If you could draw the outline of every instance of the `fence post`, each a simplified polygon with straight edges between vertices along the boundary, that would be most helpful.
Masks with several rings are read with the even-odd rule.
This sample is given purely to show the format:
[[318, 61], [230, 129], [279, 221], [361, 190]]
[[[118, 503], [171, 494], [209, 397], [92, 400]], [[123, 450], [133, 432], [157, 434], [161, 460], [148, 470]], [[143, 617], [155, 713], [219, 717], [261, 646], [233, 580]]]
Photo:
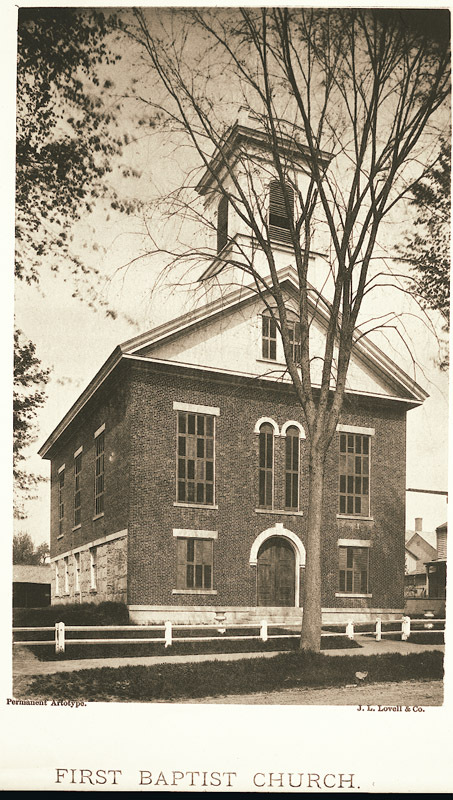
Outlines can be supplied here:
[[266, 642], [268, 638], [268, 634], [267, 621], [265, 619], [261, 621], [260, 636], [263, 642]]
[[405, 641], [409, 638], [411, 630], [410, 629], [410, 623], [411, 621], [409, 616], [404, 616], [402, 620], [402, 624], [401, 641]]
[[165, 648], [166, 648], [172, 645], [172, 623], [170, 622], [166, 622], [165, 625]]
[[62, 622], [57, 622], [55, 625], [55, 653], [61, 653], [65, 652], [65, 624]]
[[349, 621], [346, 626], [346, 634], [349, 639], [352, 640], [354, 639], [354, 625], [352, 621]]
[[381, 618], [377, 618], [376, 623], [376, 636], [375, 634], [376, 641], [381, 641], [382, 637], [382, 622]]

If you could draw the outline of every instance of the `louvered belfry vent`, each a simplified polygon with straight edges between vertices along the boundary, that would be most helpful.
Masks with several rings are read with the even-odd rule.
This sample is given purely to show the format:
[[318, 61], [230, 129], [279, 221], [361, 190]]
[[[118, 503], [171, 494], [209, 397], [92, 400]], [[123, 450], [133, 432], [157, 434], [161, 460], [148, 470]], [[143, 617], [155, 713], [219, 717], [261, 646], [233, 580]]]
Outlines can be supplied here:
[[271, 240], [285, 243], [292, 244], [289, 217], [287, 207], [288, 206], [292, 219], [294, 214], [294, 190], [286, 183], [284, 191], [279, 181], [272, 181], [269, 187], [269, 236]]
[[217, 253], [220, 253], [227, 243], [228, 237], [228, 198], [223, 196], [219, 203], [217, 213]]

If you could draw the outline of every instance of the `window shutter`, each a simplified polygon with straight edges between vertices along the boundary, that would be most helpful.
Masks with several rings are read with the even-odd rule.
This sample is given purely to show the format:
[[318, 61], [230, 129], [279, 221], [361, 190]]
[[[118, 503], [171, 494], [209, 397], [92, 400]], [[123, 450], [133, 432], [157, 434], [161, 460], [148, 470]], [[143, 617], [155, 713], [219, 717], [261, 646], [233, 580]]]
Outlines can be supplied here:
[[294, 191], [290, 186], [286, 185], [284, 191], [279, 181], [272, 181], [269, 186], [269, 239], [291, 244], [290, 224], [285, 199], [285, 194], [289, 207], [291, 218], [294, 214]]
[[226, 245], [228, 237], [228, 207], [229, 205], [227, 197], [222, 197], [218, 205], [217, 220], [217, 253], [219, 253]]

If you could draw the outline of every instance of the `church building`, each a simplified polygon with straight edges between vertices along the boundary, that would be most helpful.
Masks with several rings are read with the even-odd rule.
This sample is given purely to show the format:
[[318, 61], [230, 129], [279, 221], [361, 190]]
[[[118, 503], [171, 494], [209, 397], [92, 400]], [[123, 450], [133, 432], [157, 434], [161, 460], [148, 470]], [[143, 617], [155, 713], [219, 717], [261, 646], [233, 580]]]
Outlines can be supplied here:
[[[241, 256], [264, 264], [264, 255], [215, 184], [225, 167], [217, 153], [197, 186], [205, 211], [215, 222], [217, 238], [212, 259], [199, 275], [204, 299], [193, 310], [118, 346], [41, 447], [40, 454], [51, 462], [51, 535], [52, 603], [116, 600], [125, 601], [135, 622], [199, 622], [300, 621], [303, 610], [308, 494], [307, 443], [303, 412], [287, 373], [280, 334], [269, 310], [270, 298], [234, 266]], [[400, 617], [404, 606], [406, 412], [422, 403], [427, 396], [423, 389], [365, 336], [354, 345], [342, 415], [328, 453], [323, 513], [322, 558], [322, 605], [324, 622]], [[254, 193], [263, 199], [290, 325], [292, 351], [296, 361], [301, 344], [298, 317], [298, 279], [288, 231], [287, 211], [263, 134], [248, 125], [235, 124], [225, 145], [223, 157], [236, 158], [238, 174], [246, 152], [256, 173]], [[329, 302], [314, 289], [309, 292], [313, 349], [322, 353]], [[326, 257], [316, 251], [311, 256], [312, 284], [316, 285], [316, 269], [325, 269]], [[295, 168], [302, 185], [308, 161], [300, 148]]]

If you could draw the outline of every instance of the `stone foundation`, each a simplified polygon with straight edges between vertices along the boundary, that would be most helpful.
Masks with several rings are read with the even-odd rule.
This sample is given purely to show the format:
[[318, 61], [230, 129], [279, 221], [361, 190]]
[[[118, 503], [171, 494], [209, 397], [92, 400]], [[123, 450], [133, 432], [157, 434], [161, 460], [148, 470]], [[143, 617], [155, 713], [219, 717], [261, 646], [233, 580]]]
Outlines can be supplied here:
[[[303, 608], [252, 607], [172, 606], [129, 605], [130, 619], [137, 624], [162, 624], [169, 621], [176, 625], [193, 624], [218, 625], [222, 623], [230, 627], [236, 624], [249, 624], [258, 625], [263, 620], [267, 620], [268, 624], [301, 624]], [[355, 608], [327, 608], [322, 610], [323, 625], [338, 623], [345, 624], [350, 621], [356, 624], [365, 623], [375, 623], [378, 617], [385, 621], [400, 620], [403, 614], [403, 609]]]
[[[65, 558], [60, 558], [52, 563], [52, 604], [61, 603], [82, 603], [89, 602], [98, 603], [106, 601], [126, 602], [127, 596], [127, 534], [120, 537], [88, 547], [70, 552], [67, 556], [68, 573], [67, 586], [65, 584]], [[76, 563], [75, 554], [79, 555], [80, 562], [79, 587], [76, 586]], [[95, 550], [95, 580], [93, 581], [90, 550]], [[56, 564], [58, 564], [58, 593], [56, 593]]]

